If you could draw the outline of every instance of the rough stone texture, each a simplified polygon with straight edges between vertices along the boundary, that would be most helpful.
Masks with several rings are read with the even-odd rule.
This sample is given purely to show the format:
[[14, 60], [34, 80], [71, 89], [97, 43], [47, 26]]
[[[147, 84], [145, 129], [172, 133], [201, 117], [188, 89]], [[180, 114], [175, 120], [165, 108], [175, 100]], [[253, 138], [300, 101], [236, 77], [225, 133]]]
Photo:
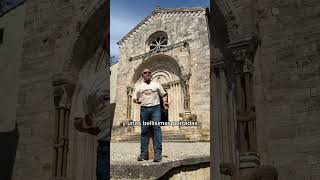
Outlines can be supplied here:
[[[117, 103], [114, 120], [114, 126], [119, 126], [120, 122], [127, 120], [126, 112], [127, 106], [127, 87], [134, 87], [144, 67], [153, 68], [154, 71], [164, 68], [166, 71], [171, 69], [172, 76], [177, 77], [177, 79], [172, 79], [183, 81], [182, 76], [191, 73], [190, 80], [190, 94], [191, 112], [198, 116], [197, 121], [201, 122], [203, 130], [209, 131], [209, 105], [210, 99], [208, 98], [210, 93], [209, 86], [210, 86], [209, 77], [210, 66], [209, 55], [208, 28], [206, 10], [205, 8], [196, 8], [182, 9], [159, 9], [154, 11], [139, 24], [126, 36], [119, 42], [120, 52], [118, 67], [117, 92], [116, 97], [116, 103]], [[159, 52], [149, 53], [148, 47], [146, 43], [150, 35], [158, 31], [163, 31], [167, 33], [168, 37], [168, 47]], [[173, 104], [172, 99], [169, 91], [169, 103]], [[169, 111], [177, 110], [180, 108], [173, 107]], [[138, 117], [137, 112], [132, 112], [134, 117]], [[138, 111], [138, 110], [133, 107], [133, 111]], [[183, 106], [183, 102], [180, 102], [181, 106]], [[172, 92], [174, 95], [176, 92]]]
[[261, 1], [259, 5], [263, 14], [261, 14], [258, 23], [262, 40], [262, 44], [256, 56], [255, 61], [256, 74], [255, 75], [255, 94], [257, 106], [257, 126], [259, 149], [263, 163], [275, 165], [279, 172], [279, 179], [290, 179], [294, 180], [307, 179], [320, 179], [319, 166], [320, 161], [319, 152], [320, 133], [319, 118], [320, 109], [319, 106], [320, 98], [319, 94], [320, 66], [319, 60], [320, 54], [319, 44], [320, 36], [320, 14], [320, 1], [282, 1], [278, 0], [273, 2]]
[[[95, 1], [86, 1], [82, 0], [72, 1], [63, 1], [35, 0], [26, 2], [26, 18], [24, 23], [25, 33], [23, 43], [22, 62], [19, 77], [21, 81], [18, 98], [19, 98], [17, 110], [17, 120], [20, 133], [20, 137], [15, 165], [14, 175], [13, 179], [17, 180], [24, 179], [42, 180], [52, 178], [53, 163], [54, 127], [54, 103], [52, 79], [53, 75], [59, 73], [71, 74], [76, 78], [71, 80], [75, 85], [77, 77], [81, 67], [89, 58], [97, 48], [95, 44], [87, 44], [87, 48], [82, 49], [77, 45], [81, 38], [88, 38], [88, 34], [84, 34], [80, 35], [85, 26], [93, 15], [98, 14], [91, 22], [98, 24], [94, 21], [103, 21], [97, 12], [102, 12], [106, 17], [106, 11], [102, 6], [106, 1], [101, 0]], [[74, 51], [80, 51], [84, 59], [78, 58], [72, 61], [73, 56], [77, 55]], [[94, 34], [104, 34], [96, 31], [97, 26], [90, 25]], [[77, 151], [72, 151], [72, 145], [69, 155], [69, 159]], [[91, 155], [94, 156], [95, 152], [91, 150]], [[72, 166], [72, 161], [68, 166]], [[104, 30], [99, 26], [102, 32]], [[92, 38], [94, 42], [97, 39]], [[69, 170], [69, 175], [71, 174], [71, 170]], [[63, 77], [68, 78], [65, 74]], [[83, 142], [87, 141], [83, 138]], [[95, 168], [91, 167], [92, 171]]]
[[117, 92], [116, 90], [118, 69], [118, 63], [111, 65], [111, 69], [110, 82], [110, 103], [116, 103], [116, 92]]
[[151, 160], [145, 161], [135, 161], [139, 153], [140, 143], [132, 143], [127, 142], [123, 143], [111, 143], [111, 172], [112, 178], [119, 179], [119, 178], [134, 179], [138, 179], [139, 177], [143, 179], [152, 179], [161, 177], [171, 169], [181, 166], [191, 165], [195, 166], [200, 163], [208, 163], [210, 155], [209, 151], [210, 147], [210, 143], [206, 142], [207, 143], [194, 142], [196, 143], [171, 143], [167, 142], [163, 143], [163, 161], [159, 163], [155, 163]]
[[[213, 83], [223, 90], [221, 94], [211, 94], [218, 98], [213, 103], [213, 107], [223, 104], [222, 109], [231, 108], [226, 112], [222, 112], [223, 115], [229, 114], [232, 116], [215, 116], [213, 125], [220, 125], [224, 122], [235, 123], [235, 105], [227, 106], [238, 98], [234, 96], [236, 84], [233, 79], [231, 62], [236, 59], [227, 43], [235, 42], [251, 34], [256, 34], [260, 42], [257, 49], [254, 53], [253, 90], [254, 104], [256, 108], [256, 126], [258, 142], [258, 152], [261, 158], [261, 165], [270, 165], [276, 168], [280, 179], [291, 179], [295, 180], [308, 179], [319, 179], [319, 123], [318, 119], [319, 109], [319, 61], [319, 34], [320, 30], [319, 21], [320, 3], [316, 1], [307, 1], [295, 0], [289, 1], [281, 0], [271, 1], [267, 0], [257, 1], [216, 0], [211, 2], [217, 6], [211, 6], [212, 10], [218, 10], [211, 14], [212, 19], [219, 20], [211, 23], [211, 37], [216, 37], [214, 47], [212, 43], [212, 62], [217, 63], [221, 61], [223, 65], [219, 73], [212, 74]], [[214, 173], [219, 163], [225, 160], [237, 164], [238, 160], [236, 148], [234, 147], [235, 141], [230, 139], [235, 131], [234, 127], [218, 126], [224, 128], [214, 130], [213, 152]], [[213, 178], [224, 179], [230, 178], [215, 173]], [[229, 100], [224, 100], [225, 94], [229, 94]], [[222, 152], [220, 147], [226, 147]], [[222, 35], [218, 38], [214, 34]], [[214, 112], [220, 113], [216, 108]]]

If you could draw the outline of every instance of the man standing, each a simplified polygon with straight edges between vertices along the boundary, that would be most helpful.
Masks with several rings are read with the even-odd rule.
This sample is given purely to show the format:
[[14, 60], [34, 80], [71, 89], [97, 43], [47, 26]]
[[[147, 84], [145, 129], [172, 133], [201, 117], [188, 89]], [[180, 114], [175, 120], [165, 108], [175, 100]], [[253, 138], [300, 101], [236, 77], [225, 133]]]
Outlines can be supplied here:
[[154, 162], [160, 162], [162, 158], [162, 135], [160, 125], [159, 123], [161, 119], [161, 110], [159, 94], [163, 99], [163, 104], [166, 110], [169, 107], [167, 99], [167, 94], [159, 83], [151, 81], [151, 71], [148, 69], [144, 69], [142, 74], [143, 82], [135, 87], [133, 94], [133, 102], [141, 105], [140, 115], [141, 129], [141, 150], [139, 158], [138, 156], [138, 161], [142, 161], [147, 159], [148, 149], [148, 126], [143, 123], [151, 123], [153, 128], [154, 140], [154, 149], [155, 151]]
[[110, 145], [111, 133], [112, 119], [113, 119], [111, 111], [110, 100], [109, 76], [110, 72], [109, 68], [101, 68], [94, 74], [85, 81], [80, 84], [81, 89], [79, 93], [80, 98], [75, 105], [74, 125], [77, 130], [81, 132], [86, 133], [97, 136], [98, 144], [97, 154], [96, 173], [97, 180], [105, 180], [110, 179]]

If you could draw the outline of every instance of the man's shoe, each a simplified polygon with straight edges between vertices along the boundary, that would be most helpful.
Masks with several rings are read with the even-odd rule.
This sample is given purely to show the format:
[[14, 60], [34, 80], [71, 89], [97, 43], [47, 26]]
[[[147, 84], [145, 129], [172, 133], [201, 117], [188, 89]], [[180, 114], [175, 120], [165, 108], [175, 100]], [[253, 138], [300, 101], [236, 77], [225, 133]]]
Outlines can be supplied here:
[[159, 162], [163, 159], [162, 158], [161, 154], [155, 154], [153, 162]]
[[141, 155], [137, 158], [137, 162], [138, 161], [148, 160], [147, 156], [145, 155]]

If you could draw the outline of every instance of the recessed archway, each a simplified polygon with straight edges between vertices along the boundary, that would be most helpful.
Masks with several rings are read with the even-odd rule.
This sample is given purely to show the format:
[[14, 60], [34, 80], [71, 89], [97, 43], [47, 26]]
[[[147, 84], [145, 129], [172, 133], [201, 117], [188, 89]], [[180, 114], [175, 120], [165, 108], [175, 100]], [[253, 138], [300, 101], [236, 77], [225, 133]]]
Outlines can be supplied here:
[[[175, 121], [179, 120], [179, 113], [184, 113], [184, 100], [185, 94], [184, 87], [185, 89], [184, 81], [182, 78], [181, 68], [177, 61], [170, 56], [162, 55], [157, 55], [149, 58], [141, 63], [135, 71], [131, 82], [131, 86], [134, 87], [138, 84], [143, 83], [142, 73], [145, 68], [149, 69], [152, 73], [152, 81], [155, 81], [161, 84], [168, 93], [169, 102], [170, 106], [169, 111], [169, 121]], [[140, 114], [139, 105], [133, 104], [131, 99], [129, 99], [129, 109], [128, 113], [129, 113], [128, 117], [131, 117], [133, 120], [138, 121], [140, 120]], [[132, 108], [130, 109], [132, 103]]]
[[[67, 98], [71, 101], [71, 106], [68, 106], [70, 114], [61, 117], [60, 113], [62, 108], [56, 108], [55, 123], [58, 124], [65, 124], [62, 126], [54, 129], [55, 132], [67, 132], [66, 136], [69, 144], [65, 143], [62, 147], [63, 151], [57, 147], [53, 160], [54, 171], [62, 169], [62, 172], [56, 173], [52, 176], [61, 177], [72, 177], [78, 180], [94, 179], [95, 175], [96, 151], [96, 137], [77, 132], [73, 126], [73, 107], [75, 107], [76, 101], [79, 100], [79, 89], [81, 88], [77, 80], [87, 76], [88, 78], [97, 67], [99, 61], [97, 60], [102, 58], [108, 60], [109, 56], [109, 52], [106, 52], [102, 47], [108, 33], [108, 13], [107, 2], [97, 4], [94, 8], [90, 10], [89, 15], [79, 26], [76, 32], [74, 32], [74, 42], [70, 56], [71, 58], [65, 62], [62, 72], [57, 79], [59, 83], [61, 78], [64, 82], [62, 83], [75, 85], [76, 88], [69, 93]], [[54, 83], [55, 88], [61, 88], [59, 84]], [[59, 133], [57, 139], [63, 139]], [[84, 173], [83, 169], [87, 171]]]

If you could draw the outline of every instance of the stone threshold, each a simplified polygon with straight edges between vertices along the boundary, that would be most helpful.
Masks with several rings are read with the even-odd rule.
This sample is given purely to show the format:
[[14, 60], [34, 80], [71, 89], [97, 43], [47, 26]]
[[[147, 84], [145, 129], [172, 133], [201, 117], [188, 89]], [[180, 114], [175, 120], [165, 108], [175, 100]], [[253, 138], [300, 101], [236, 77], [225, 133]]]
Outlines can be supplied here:
[[144, 161], [122, 162], [115, 162], [111, 164], [111, 179], [124, 179], [128, 180], [147, 179], [158, 179], [164, 176], [169, 171], [179, 167], [184, 166], [197, 165], [205, 163], [209, 164], [210, 162], [210, 155], [205, 155], [201, 156], [192, 156], [181, 159], [170, 160], [165, 158], [167, 157], [163, 157], [163, 160], [160, 162], [153, 162], [153, 160]]

